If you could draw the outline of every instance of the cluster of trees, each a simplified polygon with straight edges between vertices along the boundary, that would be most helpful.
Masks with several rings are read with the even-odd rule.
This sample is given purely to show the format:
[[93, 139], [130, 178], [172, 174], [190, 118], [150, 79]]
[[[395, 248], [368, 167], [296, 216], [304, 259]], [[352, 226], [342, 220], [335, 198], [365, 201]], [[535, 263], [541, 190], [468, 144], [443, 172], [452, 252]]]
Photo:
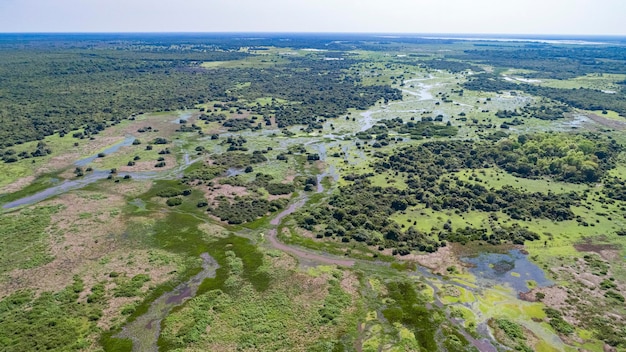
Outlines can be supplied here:
[[[71, 50], [61, 46], [50, 46], [45, 43], [40, 43], [27, 47], [7, 48], [0, 53], [0, 75], [7, 92], [0, 97], [0, 147], [6, 147], [17, 143], [40, 139], [57, 131], [66, 134], [84, 127], [83, 136], [94, 134], [108, 126], [141, 111], [168, 111], [194, 105], [205, 99], [227, 99], [226, 91], [237, 79], [237, 71], [219, 70], [210, 74], [188, 69], [191, 64], [189, 53], [183, 52], [166, 57], [133, 51], [98, 49], [78, 45]], [[220, 58], [225, 60], [241, 58], [239, 53], [220, 53]], [[205, 54], [208, 60], [211, 54]]]
[[474, 76], [462, 85], [464, 88], [476, 91], [496, 92], [510, 90], [516, 90], [523, 91], [529, 94], [547, 98], [566, 104], [575, 108], [590, 110], [614, 110], [622, 115], [626, 115], [626, 101], [624, 93], [606, 94], [600, 90], [584, 88], [572, 89], [554, 88], [531, 84], [507, 82], [494, 75], [484, 73]]
[[397, 211], [406, 209], [407, 202], [403, 193], [394, 188], [372, 187], [368, 180], [359, 180], [350, 185], [340, 187], [339, 192], [331, 196], [328, 202], [328, 206], [311, 208], [297, 212], [296, 217], [299, 226], [314, 232], [320, 237], [334, 237], [345, 241], [354, 240], [372, 245], [378, 245], [382, 248], [406, 248], [407, 252], [411, 249], [434, 251], [441, 245], [436, 238], [432, 238], [418, 231], [403, 231], [400, 225], [390, 220], [389, 216]]
[[413, 175], [429, 175], [420, 179], [434, 179], [446, 172], [458, 171], [464, 168], [484, 168], [497, 166], [517, 176], [532, 178], [547, 176], [557, 180], [569, 182], [597, 182], [607, 171], [614, 167], [617, 156], [623, 147], [613, 140], [597, 134], [588, 133], [583, 134], [545, 133], [543, 134], [523, 135], [503, 139], [496, 143], [482, 143], [470, 141], [444, 141], [428, 142], [418, 146], [405, 148], [377, 164], [381, 171], [388, 169]]
[[52, 151], [43, 141], [38, 142], [35, 150], [31, 152], [23, 151], [19, 153], [12, 149], [6, 149], [2, 154], [2, 160], [6, 163], [11, 163], [16, 162], [21, 159], [25, 159], [44, 156], [48, 155], [52, 153]]
[[253, 221], [268, 214], [270, 212], [275, 212], [284, 208], [288, 204], [288, 199], [278, 199], [270, 201], [260, 198], [251, 196], [237, 197], [233, 200], [223, 197], [217, 199], [218, 203], [217, 206], [207, 208], [208, 212], [213, 215], [219, 217], [222, 221], [226, 221], [230, 224], [240, 224]]
[[497, 244], [507, 241], [511, 243], [521, 243], [538, 239], [538, 235], [522, 228], [466, 229], [453, 229], [449, 223], [441, 229], [434, 229], [428, 233], [424, 233], [411, 226], [406, 230], [401, 226], [388, 218], [395, 213], [406, 210], [408, 207], [423, 204], [436, 210], [451, 209], [459, 212], [473, 210], [492, 212], [502, 211], [517, 219], [544, 217], [559, 221], [575, 218], [569, 207], [576, 203], [576, 195], [557, 195], [537, 193], [525, 193], [509, 187], [499, 190], [488, 190], [478, 185], [464, 184], [453, 187], [430, 188], [429, 184], [409, 184], [408, 190], [399, 190], [393, 187], [375, 187], [366, 179], [356, 179], [352, 184], [338, 188], [339, 192], [330, 198], [327, 207], [317, 207], [301, 211], [296, 216], [299, 226], [314, 232], [320, 237], [334, 237], [346, 241], [353, 240], [386, 248], [394, 248], [398, 254], [408, 254], [410, 250], [435, 251], [441, 246], [445, 246], [445, 241], [465, 243], [472, 241], [482, 241]]
[[300, 58], [290, 58], [290, 64], [268, 68], [245, 81], [250, 82], [249, 86], [238, 91], [249, 99], [254, 99], [268, 96], [288, 101], [288, 103], [279, 103], [277, 99], [266, 105], [259, 104], [250, 111], [263, 116], [274, 116], [279, 128], [297, 124], [301, 124], [319, 126], [318, 119], [333, 118], [345, 114], [349, 108], [365, 109], [382, 99], [386, 101], [402, 99], [402, 94], [400, 90], [382, 85], [362, 85], [360, 76], [349, 73], [348, 69], [359, 61], [354, 59], [336, 60], [324, 60], [317, 58], [304, 57]]
[[[409, 121], [405, 123], [401, 118], [393, 118], [395, 119], [382, 120], [377, 124], [365, 131], [356, 133], [356, 137], [363, 140], [370, 140], [375, 137], [376, 141], [373, 145], [374, 147], [387, 145], [390, 141], [388, 134], [390, 130], [394, 130], [400, 134], [408, 134], [413, 139], [418, 139], [434, 137], [448, 137], [455, 136], [458, 132], [458, 128], [453, 126], [449, 122], [445, 124], [438, 124], [434, 122], [432, 118], [424, 118], [420, 121]], [[442, 117], [436, 117], [435, 121], [442, 121]]]
[[[448, 223], [442, 228], [424, 234], [411, 226], [407, 229], [388, 219], [393, 214], [419, 204], [434, 210], [448, 209], [456, 212], [479, 211], [494, 213], [503, 212], [512, 218], [525, 220], [543, 218], [559, 221], [576, 219], [571, 207], [580, 204], [580, 195], [574, 192], [559, 194], [524, 191], [510, 186], [489, 189], [477, 183], [460, 180], [454, 173], [464, 169], [499, 167], [518, 176], [529, 177], [546, 177], [569, 182], [598, 182], [612, 166], [622, 147], [612, 140], [593, 134], [555, 134], [548, 133], [505, 138], [497, 143], [452, 140], [429, 142], [399, 149], [391, 155], [375, 154], [378, 159], [373, 165], [375, 173], [345, 176], [350, 183], [329, 198], [327, 207], [317, 207], [299, 212], [296, 217], [299, 226], [314, 232], [320, 237], [335, 237], [345, 241], [354, 240], [386, 248], [394, 248], [397, 254], [407, 254], [412, 250], [433, 251], [447, 242], [482, 241], [495, 244], [503, 242], [521, 243], [538, 239], [538, 234], [516, 226], [506, 227], [494, 226], [490, 229], [454, 228]], [[405, 181], [407, 189], [373, 186], [368, 178], [375, 174], [390, 172]]]
[[212, 155], [213, 164], [219, 166], [223, 166], [229, 168], [244, 168], [251, 165], [260, 163], [264, 162], [268, 160], [262, 151], [255, 151], [251, 154], [249, 154], [238, 152], [229, 151], [225, 153]]
[[460, 55], [452, 55], [459, 59], [477, 61], [500, 67], [508, 68], [512, 67], [534, 71], [525, 75], [529, 77], [563, 79], [568, 79], [591, 73], [622, 73], [626, 71], [626, 49], [621, 46], [608, 47], [604, 46], [600, 47], [591, 46], [587, 47], [580, 46], [575, 48], [536, 44], [531, 47], [513, 50], [489, 49], [468, 50]]
[[[234, 151], [247, 151], [248, 149], [245, 145], [247, 142], [247, 140], [241, 136], [233, 137], [235, 136], [229, 136], [227, 139], [220, 142], [220, 145], [228, 145], [228, 149], [227, 149], [229, 152]], [[218, 134], [216, 139], [220, 138]], [[213, 139], [213, 135], [211, 138]]]
[[454, 73], [458, 73], [470, 70], [474, 72], [481, 72], [484, 70], [478, 66], [465, 62], [461, 61], [457, 61], [441, 59], [437, 59], [435, 60], [429, 60], [421, 62], [421, 64], [429, 68], [436, 70], [443, 70], [448, 71]]
[[607, 177], [604, 181], [603, 193], [608, 197], [615, 200], [626, 201], [626, 181], [618, 177]]
[[551, 103], [552, 104], [530, 105], [526, 106], [520, 109], [522, 116], [535, 118], [543, 120], [556, 120], [565, 117], [565, 114], [569, 113], [573, 110], [567, 105], [563, 104]]

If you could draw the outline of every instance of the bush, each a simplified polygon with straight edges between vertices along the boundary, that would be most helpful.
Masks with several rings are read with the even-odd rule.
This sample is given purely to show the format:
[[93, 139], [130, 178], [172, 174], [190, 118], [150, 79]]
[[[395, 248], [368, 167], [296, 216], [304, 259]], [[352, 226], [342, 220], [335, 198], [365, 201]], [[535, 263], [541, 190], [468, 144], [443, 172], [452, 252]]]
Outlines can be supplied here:
[[181, 197], [175, 197], [171, 198], [168, 198], [166, 202], [167, 205], [170, 206], [177, 206], [181, 204], [182, 204], [183, 201]]
[[166, 188], [157, 192], [156, 195], [163, 198], [168, 198], [175, 197], [181, 195], [182, 195], [182, 191], [179, 190], [174, 188]]

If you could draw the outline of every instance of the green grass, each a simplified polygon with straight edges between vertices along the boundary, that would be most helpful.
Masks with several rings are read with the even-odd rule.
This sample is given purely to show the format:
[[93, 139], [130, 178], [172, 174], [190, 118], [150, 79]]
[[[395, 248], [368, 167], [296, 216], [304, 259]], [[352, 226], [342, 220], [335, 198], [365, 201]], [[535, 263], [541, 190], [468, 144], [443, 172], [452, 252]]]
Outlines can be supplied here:
[[567, 89], [582, 88], [605, 90], [617, 90], [618, 88], [615, 82], [626, 79], [626, 75], [622, 74], [604, 74], [600, 75], [592, 74], [577, 77], [567, 80], [545, 79], [541, 79], [541, 82], [536, 84], [549, 87]]
[[[0, 161], [2, 172], [0, 175], [0, 187], [13, 183], [21, 178], [33, 175], [35, 171], [44, 165], [52, 158], [63, 154], [70, 151], [79, 152], [83, 149], [79, 147], [74, 147], [74, 143], [85, 144], [85, 141], [71, 137], [71, 134], [60, 137], [58, 133], [50, 136], [45, 137], [42, 141], [52, 150], [52, 154], [41, 157], [21, 159], [13, 163], [5, 163]], [[38, 141], [32, 141], [8, 148], [15, 150], [18, 154], [23, 151], [30, 152], [35, 151]]]
[[105, 170], [127, 166], [128, 162], [133, 160], [135, 156], [139, 156], [140, 160], [135, 161], [136, 163], [148, 161], [155, 165], [158, 158], [166, 155], [159, 155], [158, 152], [163, 149], [168, 148], [174, 152], [171, 145], [154, 145], [151, 151], [146, 150], [146, 145], [148, 145], [149, 139], [141, 139], [142, 144], [138, 145], [133, 145], [121, 148], [117, 151], [102, 158], [98, 158], [88, 165], [95, 168]]
[[12, 193], [4, 194], [0, 195], [0, 203], [6, 203], [14, 201], [40, 192], [58, 183], [64, 181], [56, 174], [47, 174], [40, 176], [36, 179], [30, 184], [18, 191]]
[[91, 343], [88, 336], [98, 330], [96, 323], [102, 313], [102, 306], [98, 304], [84, 303], [79, 301], [79, 295], [84, 289], [82, 280], [75, 278], [73, 284], [58, 292], [44, 292], [37, 296], [31, 291], [21, 291], [4, 298], [0, 303], [0, 350], [8, 352], [29, 351], [81, 351], [89, 347]]
[[387, 187], [394, 187], [400, 190], [404, 190], [408, 187], [404, 181], [405, 180], [401, 177], [394, 176], [390, 171], [386, 173], [381, 173], [369, 178], [372, 183], [372, 186]]
[[243, 59], [238, 60], [226, 61], [219, 61], [203, 62], [200, 66], [207, 69], [228, 68], [258, 68], [271, 67], [277, 65], [282, 64], [287, 62], [287, 60], [280, 57], [273, 56], [269, 57], [263, 55], [258, 56], [254, 56]]
[[0, 217], [0, 273], [5, 273], [15, 269], [21, 269], [34, 268], [50, 262], [53, 258], [49, 252], [49, 234], [47, 230], [51, 220], [51, 215], [57, 212], [61, 208], [58, 206], [50, 206], [48, 207], [40, 207], [24, 210], [18, 213], [6, 214]]
[[455, 174], [459, 180], [482, 185], [488, 188], [500, 189], [504, 186], [512, 186], [516, 188], [521, 189], [527, 192], [539, 192], [546, 193], [549, 191], [556, 194], [574, 192], [581, 192], [589, 188], [586, 185], [554, 181], [547, 179], [531, 179], [514, 176], [502, 170], [491, 168], [489, 169], [464, 170]]

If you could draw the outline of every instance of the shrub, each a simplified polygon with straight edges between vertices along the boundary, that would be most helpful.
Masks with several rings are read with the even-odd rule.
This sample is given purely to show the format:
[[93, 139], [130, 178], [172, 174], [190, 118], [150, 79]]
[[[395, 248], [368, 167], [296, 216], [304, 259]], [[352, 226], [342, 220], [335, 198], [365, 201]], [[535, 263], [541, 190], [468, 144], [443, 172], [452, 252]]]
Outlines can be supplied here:
[[168, 198], [166, 202], [167, 205], [170, 206], [177, 206], [181, 204], [182, 204], [183, 201], [182, 198], [178, 197], [174, 197], [172, 198]]

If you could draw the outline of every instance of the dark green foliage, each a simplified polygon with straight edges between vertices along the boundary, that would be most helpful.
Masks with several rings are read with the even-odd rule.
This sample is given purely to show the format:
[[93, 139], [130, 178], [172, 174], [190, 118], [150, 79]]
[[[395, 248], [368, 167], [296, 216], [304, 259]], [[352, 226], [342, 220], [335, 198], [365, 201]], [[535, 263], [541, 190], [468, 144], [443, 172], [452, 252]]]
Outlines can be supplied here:
[[605, 293], [605, 297], [610, 298], [608, 299], [613, 299], [624, 304], [625, 300], [624, 296], [614, 291], [610, 290]]
[[420, 293], [416, 292], [413, 283], [407, 281], [397, 282], [393, 282], [387, 283], [388, 295], [391, 299], [386, 309], [383, 310], [384, 317], [391, 323], [401, 323], [413, 332], [421, 348], [427, 351], [437, 351], [438, 347], [435, 341], [435, 334], [441, 322], [442, 318], [427, 309], [424, 304], [429, 300]]
[[608, 279], [604, 279], [600, 284], [600, 287], [605, 290], [617, 288], [617, 286], [614, 282], [614, 281]]
[[392, 208], [399, 197], [406, 196], [403, 192], [393, 188], [372, 187], [366, 179], [348, 186], [340, 187], [339, 193], [332, 195], [328, 201], [329, 207], [316, 207], [298, 212], [296, 217], [299, 226], [314, 232], [317, 225], [323, 225], [324, 230], [318, 231], [326, 237], [335, 236], [339, 238], [353, 239], [359, 242], [364, 242], [369, 245], [378, 245], [383, 244], [394, 249], [401, 241], [407, 248], [434, 251], [439, 244], [421, 232], [411, 229], [405, 232], [401, 230], [400, 226], [387, 218], [397, 210]]
[[31, 152], [23, 151], [18, 154], [12, 149], [5, 150], [3, 154], [2, 159], [5, 163], [10, 163], [18, 161], [20, 159], [25, 159], [38, 157], [42, 157], [47, 155], [52, 154], [52, 151], [43, 141], [38, 142], [35, 150]]
[[616, 177], [607, 177], [604, 181], [603, 193], [608, 197], [615, 200], [626, 201], [626, 183], [623, 179]]
[[172, 197], [174, 198], [169, 198], [166, 200], [166, 204], [171, 207], [173, 206], [177, 206], [182, 204], [183, 200], [181, 197]]
[[570, 113], [572, 110], [570, 107], [564, 104], [544, 104], [537, 106], [527, 106], [522, 108], [521, 112], [523, 116], [528, 117], [537, 118], [543, 120], [556, 120], [562, 118], [564, 118], [566, 113]]
[[468, 50], [457, 58], [468, 60], [478, 60], [482, 62], [501, 67], [512, 67], [534, 71], [525, 75], [528, 77], [562, 79], [569, 79], [591, 73], [623, 73], [626, 69], [626, 52], [622, 46], [594, 46], [573, 48], [562, 46], [554, 46], [546, 44], [540, 44], [533, 47], [518, 48], [513, 50], [485, 49]]
[[261, 153], [256, 151], [252, 154], [247, 154], [238, 152], [234, 152], [230, 151], [232, 152], [228, 152], [212, 156], [213, 161], [214, 165], [227, 167], [228, 168], [236, 168], [241, 169], [251, 165], [249, 164], [255, 164], [267, 161], [267, 158]]
[[615, 317], [603, 316], [595, 316], [589, 323], [594, 332], [595, 337], [611, 346], [624, 348], [626, 345], [626, 329], [621, 321], [617, 321]]
[[[263, 116], [273, 113], [280, 127], [296, 124], [317, 124], [317, 119], [340, 116], [349, 108], [365, 109], [381, 99], [390, 100], [401, 99], [401, 91], [385, 86], [367, 86], [360, 84], [360, 77], [351, 75], [347, 70], [357, 60], [326, 61], [316, 57], [291, 58], [289, 64], [258, 68], [204, 70], [198, 66], [202, 61], [224, 61], [241, 59], [250, 55], [239, 51], [234, 42], [228, 43], [229, 51], [218, 50], [223, 38], [205, 38], [200, 49], [190, 50], [188, 44], [180, 44], [188, 38], [168, 38], [161, 42], [137, 42], [138, 38], [110, 42], [101, 38], [77, 39], [70, 44], [61, 38], [50, 37], [30, 43], [26, 46], [8, 44], [0, 54], [0, 76], [8, 93], [0, 98], [0, 127], [0, 147], [37, 139], [60, 130], [63, 135], [84, 126], [77, 138], [88, 137], [123, 119], [145, 111], [169, 111], [211, 100], [236, 102], [239, 97], [254, 98], [270, 96], [299, 103], [280, 106], [273, 104], [255, 107], [254, 112]], [[231, 88], [241, 82], [252, 82], [249, 86], [232, 93]], [[61, 91], [57, 87], [71, 87]], [[170, 49], [164, 52], [163, 44]], [[195, 130], [193, 126], [184, 130]], [[113, 89], [122, 86], [126, 89]], [[272, 40], [268, 42], [281, 44]]]
[[513, 340], [524, 339], [525, 337], [521, 326], [509, 320], [502, 318], [496, 320], [496, 325], [502, 330], [503, 330], [506, 335]]
[[256, 122], [255, 121], [251, 119], [231, 119], [224, 122], [223, 126], [228, 128], [228, 131], [233, 132], [235, 132], [247, 129], [252, 127], [252, 123]]
[[[516, 175], [530, 178], [547, 177], [573, 182], [595, 182], [614, 166], [616, 157], [622, 148], [611, 140], [592, 134], [577, 135], [563, 134], [541, 134], [505, 139], [495, 144], [480, 143], [469, 141], [436, 141], [400, 149], [390, 156], [381, 154], [373, 169], [378, 173], [392, 172], [403, 179], [408, 186], [405, 191], [390, 187], [373, 187], [367, 179], [375, 174], [348, 175], [343, 178], [354, 183], [339, 188], [328, 200], [329, 207], [320, 207], [299, 212], [297, 218], [299, 226], [315, 232], [322, 237], [338, 237], [345, 241], [350, 239], [372, 245], [395, 248], [394, 253], [407, 254], [412, 250], [435, 251], [443, 240], [454, 242], [483, 241], [497, 245], [504, 241], [517, 244], [539, 239], [539, 235], [516, 225], [508, 227], [494, 227], [490, 230], [469, 228], [449, 229], [425, 234], [410, 228], [405, 231], [388, 219], [391, 214], [421, 203], [434, 210], [449, 209], [464, 212], [469, 211], [504, 212], [514, 219], [525, 220], [536, 218], [546, 218], [556, 221], [573, 220], [575, 216], [571, 208], [581, 203], [578, 193], [559, 194], [535, 192], [531, 193], [506, 185], [499, 189], [489, 189], [477, 183], [463, 181], [450, 174], [469, 168], [502, 168]], [[385, 126], [379, 125], [375, 135], [383, 134]], [[391, 126], [401, 121], [391, 120], [385, 123]]]
[[432, 69], [439, 70], [444, 70], [449, 71], [453, 73], [457, 73], [466, 71], [470, 70], [474, 72], [482, 72], [483, 70], [481, 67], [464, 62], [438, 59], [434, 60], [423, 61], [422, 64], [427, 67]]
[[81, 279], [75, 278], [74, 283], [63, 290], [55, 293], [45, 291], [36, 298], [33, 293], [26, 291], [17, 292], [4, 298], [0, 303], [0, 350], [9, 352], [34, 351], [78, 351], [88, 348], [90, 343], [85, 337], [96, 330], [95, 322], [101, 314], [102, 307], [92, 304], [86, 304], [78, 302], [79, 294], [84, 289]]
[[366, 140], [372, 139], [375, 134], [378, 141], [382, 141], [389, 140], [387, 133], [392, 130], [396, 131], [400, 134], [409, 134], [413, 139], [417, 139], [433, 137], [449, 137], [454, 136], [458, 133], [458, 129], [455, 127], [450, 125], [428, 121], [411, 121], [404, 123], [401, 117], [389, 120], [381, 120], [378, 124], [367, 130], [356, 134], [358, 138]]
[[268, 183], [268, 184], [264, 186], [268, 193], [272, 195], [282, 195], [289, 194], [293, 192], [294, 192], [295, 188], [293, 184]]
[[514, 224], [510, 227], [505, 227], [497, 228], [490, 232], [485, 229], [478, 229], [467, 227], [454, 230], [454, 232], [439, 232], [439, 239], [464, 244], [473, 241], [483, 241], [495, 245], [501, 244], [503, 242], [508, 241], [512, 243], [522, 245], [527, 241], [532, 241], [537, 240], [541, 237], [538, 234], [523, 228], [516, 224]]
[[[517, 176], [529, 178], [548, 176], [558, 180], [570, 182], [596, 182], [610, 169], [614, 167], [616, 157], [623, 148], [613, 140], [594, 134], [575, 135], [546, 133], [520, 137], [516, 139], [504, 139], [495, 144], [476, 143], [467, 141], [431, 142], [415, 147], [408, 147], [401, 150], [379, 166], [401, 172], [416, 173], [426, 170], [429, 174], [440, 175], [446, 172], [458, 171], [464, 168], [480, 168], [497, 166]], [[415, 157], [421, 155], [420, 159]]]
[[266, 215], [271, 211], [276, 211], [282, 209], [285, 204], [279, 200], [274, 201], [270, 201], [263, 199], [247, 196], [249, 197], [236, 197], [232, 203], [229, 199], [225, 198], [218, 199], [218, 205], [215, 207], [208, 210], [212, 214], [218, 217], [223, 221], [226, 221], [230, 224], [240, 224], [253, 221]]
[[[352, 59], [330, 61], [307, 57], [293, 57], [289, 65], [264, 70], [263, 74], [259, 74], [246, 91], [250, 92], [263, 92], [268, 95], [298, 103], [283, 105], [278, 109], [272, 103], [264, 108], [275, 111], [275, 117], [279, 128], [297, 124], [303, 124], [316, 125], [319, 118], [330, 118], [337, 117], [345, 113], [348, 108], [366, 109], [382, 98], [387, 101], [392, 100], [402, 100], [402, 95], [400, 90], [384, 86], [367, 86], [360, 84], [360, 77], [348, 74], [345, 70], [357, 62]], [[280, 77], [279, 81], [274, 77]], [[332, 94], [327, 93], [332, 90]]]
[[574, 327], [563, 319], [561, 312], [555, 309], [546, 307], [544, 310], [547, 316], [550, 325], [559, 333], [568, 335], [574, 333]]
[[343, 310], [351, 304], [351, 299], [350, 295], [343, 291], [338, 280], [333, 278], [329, 280], [329, 285], [328, 294], [324, 300], [323, 307], [319, 309], [320, 320], [320, 324], [337, 324], [337, 320], [341, 315]]
[[137, 296], [142, 292], [140, 291], [144, 284], [150, 280], [149, 276], [145, 274], [139, 274], [130, 279], [130, 280], [126, 278], [118, 279], [118, 283], [113, 291], [115, 297], [132, 297]]
[[225, 173], [227, 168], [225, 166], [207, 165], [202, 163], [197, 163], [186, 169], [184, 175], [183, 180], [187, 182], [197, 180], [208, 181], [213, 179]]
[[178, 196], [183, 194], [183, 190], [175, 188], [169, 187], [164, 189], [157, 191], [156, 195], [163, 198], [169, 198]]

